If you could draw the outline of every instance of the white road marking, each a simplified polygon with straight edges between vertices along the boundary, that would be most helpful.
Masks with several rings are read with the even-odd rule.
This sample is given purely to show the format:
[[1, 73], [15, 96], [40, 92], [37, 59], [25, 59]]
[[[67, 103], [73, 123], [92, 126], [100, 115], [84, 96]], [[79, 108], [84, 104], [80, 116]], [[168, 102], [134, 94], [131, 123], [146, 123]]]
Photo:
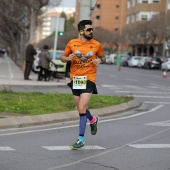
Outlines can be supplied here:
[[170, 144], [134, 144], [132, 145], [128, 145], [128, 146], [141, 149], [146, 149], [144, 148], [148, 149], [152, 149], [159, 148], [157, 149], [161, 148], [165, 148], [163, 149], [170, 148]]
[[[14, 132], [10, 133], [0, 134], [0, 136], [6, 136], [20, 134], [32, 133], [37, 132], [41, 132], [53, 130], [63, 129], [77, 127], [80, 125], [78, 124], [74, 125], [72, 125], [59, 127], [53, 128], [42, 129], [36, 130], [31, 130], [18, 132]], [[155, 107], [150, 110], [143, 112], [141, 112], [137, 114], [126, 116], [118, 118], [111, 119], [105, 120], [101, 120], [100, 123], [113, 121], [126, 119], [135, 117], [149, 113], [153, 112], [163, 107], [165, 105], [159, 105]], [[87, 124], [89, 124], [88, 122]]]
[[0, 151], [15, 151], [15, 149], [9, 148], [11, 147], [3, 146], [4, 147], [0, 146]]
[[130, 97], [131, 96], [139, 98], [162, 98], [166, 99], [170, 98], [170, 96], [151, 96], [137, 95], [127, 95]]
[[[154, 86], [147, 86], [147, 88], [156, 89], [160, 89], [160, 87]], [[162, 88], [161, 87], [161, 89], [162, 89]]]
[[169, 127], [170, 125], [170, 120], [165, 120], [167, 121], [158, 122], [154, 122], [146, 124], [146, 125], [159, 126], [164, 126]]
[[155, 86], [161, 88], [165, 87], [165, 86], [157, 84], [151, 83], [149, 83], [153, 86]]
[[148, 101], [144, 101], [144, 103], [155, 104], [161, 104], [165, 105], [166, 104], [170, 104], [170, 102], [154, 102]]
[[125, 80], [137, 82], [139, 80], [133, 79], [128, 79], [128, 78]]
[[114, 88], [118, 86], [110, 85], [104, 84], [100, 86], [108, 88]]
[[[70, 146], [41, 146], [44, 148], [48, 150], [55, 150], [53, 151], [60, 150], [71, 150]], [[88, 150], [98, 150], [107, 149], [96, 145], [87, 145], [83, 147], [83, 149]]]
[[157, 132], [153, 134], [140, 139], [126, 144], [115, 148], [109, 149], [100, 153], [92, 155], [93, 156], [88, 156], [84, 158], [74, 161], [73, 161], [70, 163], [57, 166], [46, 169], [47, 170], [53, 170], [60, 169], [66, 167], [72, 166], [77, 164], [91, 159], [94, 158], [104, 155], [108, 154], [110, 153], [124, 148], [128, 146], [126, 145], [131, 145], [138, 142], [141, 142], [150, 138], [158, 135], [162, 133], [166, 132], [170, 130], [170, 128], [166, 129], [165, 129], [161, 131]]
[[170, 92], [163, 92], [151, 91], [153, 92], [145, 91], [116, 91], [114, 92], [123, 93], [142, 93], [153, 94], [151, 93], [155, 94], [153, 93], [162, 94], [170, 94]]
[[152, 112], [153, 112], [163, 107], [165, 105], [160, 105], [156, 106], [155, 108], [153, 108], [150, 110], [143, 112], [138, 113], [133, 115], [126, 116], [118, 118], [106, 120], [100, 121], [101, 122], [108, 122], [118, 120], [126, 119], [139, 116], [142, 115]]
[[139, 86], [127, 85], [123, 86], [126, 88], [138, 88]]

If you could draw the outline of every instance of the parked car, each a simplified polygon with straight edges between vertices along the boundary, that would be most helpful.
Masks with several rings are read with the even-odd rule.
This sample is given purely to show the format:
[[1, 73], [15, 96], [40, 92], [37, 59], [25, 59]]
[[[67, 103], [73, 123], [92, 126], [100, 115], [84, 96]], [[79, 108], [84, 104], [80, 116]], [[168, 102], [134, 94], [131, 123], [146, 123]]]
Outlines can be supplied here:
[[156, 57], [152, 57], [150, 60], [145, 62], [144, 64], [144, 68], [147, 69], [152, 69], [156, 68], [157, 69], [161, 69], [161, 66], [162, 62], [160, 58]]
[[140, 56], [132, 56], [128, 61], [128, 66], [131, 67], [137, 67], [138, 65], [139, 59], [140, 61]]
[[[55, 58], [54, 63], [58, 66], [57, 71], [59, 73], [65, 73], [66, 71], [66, 63], [61, 62], [60, 58], [63, 53], [63, 51], [58, 50], [57, 49]], [[39, 72], [41, 70], [38, 68], [39, 58], [40, 51], [38, 52], [37, 53], [34, 58], [33, 66], [32, 70], [35, 72]], [[53, 59], [54, 51], [49, 51], [50, 53], [50, 58]], [[52, 65], [50, 62], [50, 67], [51, 69]]]
[[170, 58], [166, 58], [162, 64], [161, 65], [161, 70], [164, 71], [169, 71], [170, 69]]
[[105, 54], [106, 60], [106, 64], [114, 64], [115, 62], [115, 60], [116, 54], [107, 54], [106, 56]]
[[143, 68], [145, 63], [145, 62], [149, 61], [152, 57], [146, 56], [141, 56], [139, 60], [138, 65], [139, 68]]

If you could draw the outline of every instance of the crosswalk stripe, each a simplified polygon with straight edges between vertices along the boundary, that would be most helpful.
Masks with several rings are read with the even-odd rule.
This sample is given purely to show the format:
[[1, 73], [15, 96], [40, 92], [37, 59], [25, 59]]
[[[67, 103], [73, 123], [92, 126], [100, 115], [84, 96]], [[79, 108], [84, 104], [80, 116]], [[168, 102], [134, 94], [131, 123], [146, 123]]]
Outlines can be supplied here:
[[5, 146], [1, 147], [0, 146], [0, 151], [15, 151], [15, 149]]
[[156, 148], [160, 149], [158, 148], [170, 148], [170, 144], [131, 144], [133, 145], [128, 145], [128, 146], [141, 149], [146, 149], [144, 148], [149, 149], [150, 147], [150, 149], [154, 148], [152, 149]]
[[168, 120], [166, 121], [158, 122], [154, 122], [146, 124], [146, 125], [159, 126], [164, 126], [169, 127], [170, 125], [170, 121]]
[[[53, 151], [58, 150], [71, 150], [70, 146], [41, 146], [44, 148], [48, 150], [55, 150]], [[86, 145], [88, 146], [84, 146], [83, 149], [88, 150], [98, 150], [107, 149], [96, 145]]]

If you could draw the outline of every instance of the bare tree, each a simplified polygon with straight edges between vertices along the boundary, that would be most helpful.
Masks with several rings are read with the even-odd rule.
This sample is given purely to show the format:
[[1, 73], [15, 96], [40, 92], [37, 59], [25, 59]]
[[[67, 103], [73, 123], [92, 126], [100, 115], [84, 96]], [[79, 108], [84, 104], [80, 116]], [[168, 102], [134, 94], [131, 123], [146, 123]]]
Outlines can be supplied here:
[[[10, 48], [11, 48], [11, 52], [13, 60], [19, 65], [20, 65], [22, 68], [25, 54], [25, 47], [30, 41], [34, 39], [35, 35], [35, 31], [37, 22], [37, 17], [41, 8], [44, 6], [48, 5], [49, 1], [50, 0], [28, 0], [30, 1], [24, 0], [0, 0], [0, 35], [1, 39], [5, 40]], [[51, 0], [50, 2], [56, 1], [54, 2], [57, 6], [62, 1], [60, 0]]]

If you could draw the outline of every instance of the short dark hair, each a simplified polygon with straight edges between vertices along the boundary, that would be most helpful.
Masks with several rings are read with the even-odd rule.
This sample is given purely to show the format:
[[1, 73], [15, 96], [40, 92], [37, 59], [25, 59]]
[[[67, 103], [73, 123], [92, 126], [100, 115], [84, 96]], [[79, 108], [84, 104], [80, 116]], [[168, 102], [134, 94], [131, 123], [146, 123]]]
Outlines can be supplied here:
[[49, 46], [47, 45], [45, 45], [44, 44], [43, 49], [49, 49]]
[[77, 26], [78, 26], [78, 31], [83, 30], [85, 29], [85, 25], [92, 25], [92, 21], [90, 20], [83, 20], [79, 22]]

